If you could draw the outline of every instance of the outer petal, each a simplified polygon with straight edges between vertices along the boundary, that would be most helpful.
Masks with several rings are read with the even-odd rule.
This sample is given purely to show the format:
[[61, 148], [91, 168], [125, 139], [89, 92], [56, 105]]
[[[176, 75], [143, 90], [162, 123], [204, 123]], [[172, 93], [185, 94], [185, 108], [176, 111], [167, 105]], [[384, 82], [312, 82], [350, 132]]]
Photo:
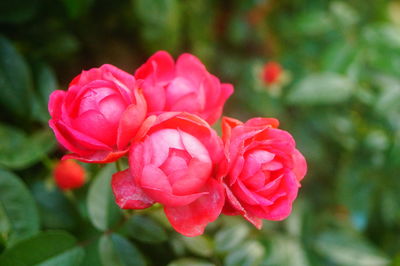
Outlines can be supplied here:
[[233, 91], [233, 86], [230, 84], [221, 84], [221, 93], [217, 101], [214, 105], [214, 109], [212, 110], [206, 110], [211, 108], [206, 108], [204, 111], [204, 116], [207, 116], [206, 121], [212, 125], [213, 124], [219, 119], [222, 113], [223, 109], [223, 107], [228, 98], [232, 95]]
[[64, 136], [66, 134], [64, 134], [59, 130], [58, 125], [53, 119], [49, 120], [49, 126], [53, 131], [59, 143], [65, 148], [73, 152], [81, 154], [88, 154], [92, 153], [85, 148], [80, 145], [76, 145], [75, 143], [71, 143], [68, 139], [68, 138]]
[[295, 150], [293, 154], [294, 166], [294, 167], [293, 171], [296, 176], [297, 181], [301, 181], [304, 177], [307, 171], [307, 164], [305, 159], [303, 155], [296, 149]]
[[112, 178], [112, 183], [111, 183], [114, 195], [116, 199], [116, 203], [123, 209], [143, 209], [151, 206], [155, 202], [147, 196], [142, 190], [142, 189], [135, 184], [134, 179], [130, 174], [129, 170], [119, 172], [115, 173]]
[[151, 75], [155, 75], [155, 78], [160, 81], [166, 82], [172, 79], [174, 74], [174, 60], [168, 52], [164, 51], [158, 51], [149, 58], [146, 63], [145, 63], [136, 70], [135, 75], [136, 79], [145, 79]]
[[259, 117], [250, 119], [247, 121], [245, 123], [246, 126], [257, 127], [267, 127], [278, 128], [279, 124], [279, 122], [277, 119], [273, 118], [266, 118]]
[[209, 74], [206, 69], [205, 67], [198, 58], [193, 55], [187, 53], [180, 55], [177, 60], [176, 65], [176, 75], [180, 77], [184, 77], [184, 78], [189, 80], [192, 82], [194, 86], [200, 86], [200, 84], [204, 78], [205, 76]]
[[69, 159], [75, 159], [83, 162], [90, 163], [106, 163], [113, 162], [117, 160], [128, 152], [128, 149], [125, 150], [112, 152], [106, 151], [98, 151], [88, 155], [81, 155], [73, 153], [69, 154], [63, 156], [62, 160]]
[[165, 207], [164, 209], [167, 217], [174, 229], [185, 236], [194, 237], [202, 234], [207, 224], [217, 219], [221, 212], [224, 202], [224, 191], [222, 185], [213, 179], [210, 179], [207, 186], [208, 194], [201, 197], [195, 201], [188, 205], [177, 207]]
[[132, 140], [143, 123], [144, 119], [145, 119], [147, 110], [147, 106], [144, 98], [141, 92], [135, 90], [136, 99], [136, 103], [129, 106], [122, 115], [120, 119], [118, 130], [117, 145], [118, 149], [124, 149], [128, 144]]
[[240, 125], [244, 124], [239, 120], [232, 118], [224, 116], [222, 119], [222, 138], [224, 141], [225, 142], [231, 138], [231, 133], [232, 129], [239, 125]]
[[57, 91], [52, 92], [49, 98], [49, 100], [48, 109], [51, 116], [55, 119], [59, 118], [62, 104], [65, 97], [65, 91], [59, 90], [55, 90]]
[[261, 219], [246, 212], [246, 211], [239, 201], [235, 196], [230, 189], [230, 188], [225, 185], [226, 196], [227, 196], [224, 207], [223, 212], [224, 214], [229, 215], [244, 215], [242, 216], [256, 227], [256, 228], [261, 229], [262, 225], [262, 221]]

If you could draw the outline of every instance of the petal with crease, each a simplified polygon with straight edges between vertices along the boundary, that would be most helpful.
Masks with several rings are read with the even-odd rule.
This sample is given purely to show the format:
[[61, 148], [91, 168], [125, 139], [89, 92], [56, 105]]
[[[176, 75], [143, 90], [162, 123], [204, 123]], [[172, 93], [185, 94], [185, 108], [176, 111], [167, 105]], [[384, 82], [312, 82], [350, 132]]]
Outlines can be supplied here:
[[115, 173], [112, 178], [112, 189], [117, 203], [121, 208], [126, 209], [143, 209], [151, 206], [155, 202], [147, 196], [140, 187], [135, 184], [134, 179], [131, 175], [128, 168], [128, 170], [123, 171]]
[[171, 207], [165, 206], [164, 210], [168, 219], [175, 230], [184, 235], [190, 237], [201, 235], [208, 223], [212, 222], [217, 219], [221, 212], [224, 204], [224, 191], [222, 185], [212, 178], [207, 185], [208, 194], [204, 195], [193, 202], [191, 204], [178, 207]]

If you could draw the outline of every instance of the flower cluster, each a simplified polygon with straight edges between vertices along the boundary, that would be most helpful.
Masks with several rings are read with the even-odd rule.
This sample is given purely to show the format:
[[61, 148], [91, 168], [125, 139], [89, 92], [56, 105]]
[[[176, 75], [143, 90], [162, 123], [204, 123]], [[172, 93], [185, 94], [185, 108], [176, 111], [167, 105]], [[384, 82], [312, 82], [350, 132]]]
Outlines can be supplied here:
[[51, 117], [49, 124], [60, 143], [73, 153], [65, 155], [63, 159], [74, 159], [91, 163], [107, 163], [115, 161], [124, 155], [129, 157], [129, 168], [113, 175], [111, 184], [117, 204], [124, 209], [145, 209], [156, 203], [162, 204], [166, 215], [174, 229], [186, 236], [194, 236], [202, 234], [207, 224], [215, 220], [222, 213], [229, 215], [241, 215], [259, 229], [263, 223], [261, 219], [280, 220], [288, 216], [307, 168], [305, 160], [295, 146], [295, 142], [290, 134], [278, 128], [278, 120], [271, 118], [254, 118], [244, 123], [232, 118], [223, 117], [222, 121], [223, 137], [219, 137], [210, 125], [220, 118], [225, 102], [233, 92], [232, 84], [221, 83], [217, 77], [209, 73], [203, 64], [193, 55], [183, 54], [175, 61], [167, 52], [161, 51], [156, 53], [132, 75], [110, 65], [106, 65], [83, 72], [72, 81], [67, 91], [56, 90], [50, 97], [49, 110]]

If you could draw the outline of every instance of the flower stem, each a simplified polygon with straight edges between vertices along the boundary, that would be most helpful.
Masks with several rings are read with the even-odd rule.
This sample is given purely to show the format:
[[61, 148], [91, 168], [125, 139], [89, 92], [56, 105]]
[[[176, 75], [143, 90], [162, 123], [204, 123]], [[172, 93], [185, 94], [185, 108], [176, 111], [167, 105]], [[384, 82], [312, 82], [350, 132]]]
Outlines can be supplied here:
[[122, 171], [122, 168], [120, 160], [117, 160], [115, 163], [117, 171], [120, 172], [118, 171]]

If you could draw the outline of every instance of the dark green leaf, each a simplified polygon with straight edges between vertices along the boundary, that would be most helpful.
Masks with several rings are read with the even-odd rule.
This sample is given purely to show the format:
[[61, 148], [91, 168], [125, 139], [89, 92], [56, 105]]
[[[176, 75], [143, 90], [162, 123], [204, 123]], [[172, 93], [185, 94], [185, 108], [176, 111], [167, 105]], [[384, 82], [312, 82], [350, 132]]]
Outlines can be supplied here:
[[77, 226], [79, 219], [78, 213], [74, 206], [57, 187], [53, 186], [46, 186], [46, 184], [42, 182], [36, 182], [32, 188], [32, 192], [34, 196], [38, 203], [39, 212], [41, 217], [42, 224], [45, 228], [54, 229], [62, 229], [69, 230], [73, 229]]
[[130, 219], [129, 219], [126, 225], [129, 235], [130, 236], [140, 241], [151, 243], [155, 243], [162, 242], [167, 240], [167, 235], [163, 227], [162, 227], [156, 222], [152, 219], [148, 217], [140, 215], [135, 215]]
[[47, 65], [43, 63], [38, 63], [34, 64], [33, 68], [35, 79], [35, 97], [36, 98], [32, 99], [33, 103], [33, 116], [39, 121], [43, 122], [47, 124], [47, 122], [50, 118], [48, 110], [48, 105], [49, 97], [52, 92], [58, 88], [57, 80], [55, 74], [51, 68]]
[[85, 251], [85, 256], [82, 261], [81, 266], [85, 266], [87, 265], [94, 266], [101, 265], [100, 255], [99, 250], [99, 239], [95, 239], [97, 240], [91, 242], [87, 245], [84, 247]]
[[0, 215], [1, 219], [3, 220], [0, 233], [6, 236], [7, 242], [7, 246], [11, 246], [21, 240], [31, 236], [37, 232], [39, 228], [39, 221], [36, 207], [34, 200], [29, 191], [16, 175], [10, 172], [0, 169], [0, 202], [2, 215]]
[[0, 265], [9, 266], [20, 266], [35, 265], [48, 266], [52, 265], [73, 266], [78, 265], [84, 256], [84, 252], [83, 248], [76, 246], [76, 242], [75, 238], [66, 232], [58, 231], [51, 232], [44, 232], [18, 243], [10, 249], [6, 250], [0, 257]]
[[114, 201], [114, 197], [111, 188], [111, 179], [113, 174], [117, 172], [116, 168], [114, 164], [108, 164], [101, 169], [93, 182], [90, 187], [88, 192], [87, 201], [89, 216], [92, 223], [96, 228], [100, 230], [105, 231], [111, 228], [119, 219], [121, 215], [121, 211]]
[[146, 265], [146, 263], [143, 256], [137, 248], [130, 242], [125, 238], [121, 236], [116, 234], [110, 235], [103, 235], [99, 243], [99, 247], [101, 260], [104, 265], [127, 266], [137, 266]]
[[0, 154], [0, 165], [13, 169], [18, 169], [25, 168], [32, 165], [42, 159], [44, 156], [55, 148], [56, 142], [54, 136], [49, 128], [44, 129], [36, 132], [30, 136], [27, 137], [24, 133], [16, 128], [11, 127], [0, 124], [0, 147], [2, 151]]
[[0, 98], [0, 105], [10, 113], [26, 119], [30, 117], [32, 90], [32, 82], [30, 70], [24, 59], [7, 39], [1, 36], [0, 37], [0, 90], [2, 94]]

